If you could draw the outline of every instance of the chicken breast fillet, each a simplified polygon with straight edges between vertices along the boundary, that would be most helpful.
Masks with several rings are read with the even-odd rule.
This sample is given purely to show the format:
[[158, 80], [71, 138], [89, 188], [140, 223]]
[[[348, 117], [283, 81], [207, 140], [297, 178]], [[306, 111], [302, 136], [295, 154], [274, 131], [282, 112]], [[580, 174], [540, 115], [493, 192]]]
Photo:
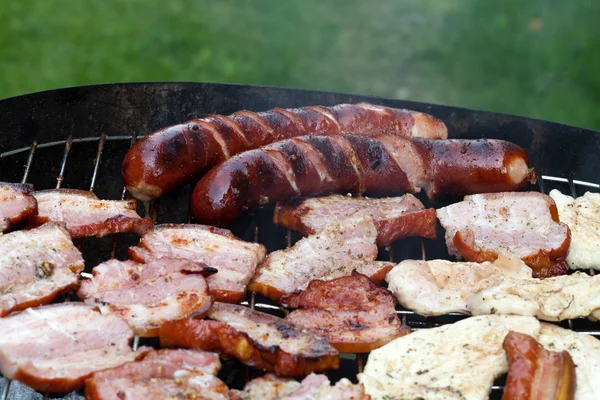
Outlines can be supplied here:
[[569, 252], [566, 261], [568, 265], [571, 269], [593, 269], [600, 270], [600, 193], [593, 193], [587, 192], [582, 196], [575, 199], [573, 197], [566, 195], [555, 189], [549, 193], [556, 203], [558, 210], [560, 221], [568, 225], [571, 231], [571, 243]]
[[363, 384], [366, 392], [373, 400], [412, 399], [434, 400], [447, 399], [488, 400], [494, 379], [508, 371], [508, 363], [502, 343], [509, 331], [525, 333], [535, 337], [539, 334], [540, 324], [535, 318], [530, 317], [493, 315], [473, 317], [452, 324], [430, 329], [421, 330], [394, 340], [386, 345], [371, 352], [363, 372], [358, 375], [359, 382]]

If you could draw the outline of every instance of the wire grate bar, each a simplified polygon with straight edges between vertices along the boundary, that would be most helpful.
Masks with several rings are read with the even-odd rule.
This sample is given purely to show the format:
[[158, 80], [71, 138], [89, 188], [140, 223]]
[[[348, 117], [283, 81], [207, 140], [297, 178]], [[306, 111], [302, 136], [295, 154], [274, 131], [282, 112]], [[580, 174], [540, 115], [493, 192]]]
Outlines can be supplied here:
[[99, 169], [102, 154], [107, 137], [107, 135], [103, 133], [100, 137], [98, 141], [98, 146], [95, 160], [94, 164], [94, 168], [91, 180], [90, 185], [89, 191], [93, 193]]
[[69, 137], [65, 142], [65, 146], [59, 175], [57, 179], [56, 189], [60, 188], [64, 179], [64, 174], [69, 154], [71, 150], [73, 142], [71, 137]]
[[8, 395], [12, 381], [8, 379], [5, 379], [5, 383], [3, 387], [2, 392], [0, 392], [0, 400], [6, 400], [8, 397]]
[[37, 142], [34, 141], [31, 146], [26, 165], [21, 184], [22, 183], [26, 183], [29, 173], [30, 169], [37, 147]]

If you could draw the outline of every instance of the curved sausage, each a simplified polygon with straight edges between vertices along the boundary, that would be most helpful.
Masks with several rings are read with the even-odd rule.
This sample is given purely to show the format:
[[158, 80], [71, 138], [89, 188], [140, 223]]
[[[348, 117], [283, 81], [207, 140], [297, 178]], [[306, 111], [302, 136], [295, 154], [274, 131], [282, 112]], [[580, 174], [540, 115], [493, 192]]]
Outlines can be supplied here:
[[424, 192], [432, 200], [441, 195], [463, 195], [481, 192], [511, 191], [519, 189], [536, 176], [529, 168], [525, 150], [514, 144], [499, 140], [431, 140], [383, 133], [372, 138], [363, 136], [334, 134], [329, 136], [306, 136], [281, 141], [262, 148], [241, 153], [214, 168], [199, 181], [193, 192], [191, 205], [193, 214], [203, 223], [214, 225], [227, 224], [238, 218], [245, 211], [300, 196], [351, 192], [356, 194], [383, 195]]
[[127, 154], [122, 165], [122, 176], [128, 191], [135, 197], [144, 201], [153, 199], [200, 176], [214, 166], [236, 154], [281, 140], [304, 135], [326, 135], [349, 132], [369, 136], [387, 132], [410, 136], [438, 139], [447, 139], [447, 129], [443, 122], [429, 115], [418, 112], [363, 103], [355, 104], [342, 104], [331, 107], [313, 106], [291, 109], [277, 108], [264, 112], [239, 111], [229, 116], [214, 115], [161, 129], [145, 137], [134, 145]]

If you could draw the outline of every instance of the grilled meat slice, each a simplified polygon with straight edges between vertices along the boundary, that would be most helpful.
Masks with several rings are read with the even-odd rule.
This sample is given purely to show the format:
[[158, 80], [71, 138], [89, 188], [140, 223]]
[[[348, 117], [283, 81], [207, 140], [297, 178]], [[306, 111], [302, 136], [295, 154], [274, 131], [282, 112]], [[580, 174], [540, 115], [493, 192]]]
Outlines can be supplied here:
[[31, 194], [34, 189], [33, 185], [12, 183], [0, 182], [0, 233], [9, 230], [12, 225], [20, 222], [29, 218], [37, 213], [37, 203], [35, 199]]
[[247, 365], [257, 368], [275, 372], [280, 376], [299, 377], [313, 372], [317, 372], [339, 367], [339, 353], [323, 339], [316, 336], [312, 333], [296, 327], [286, 320], [267, 314], [255, 311], [243, 306], [216, 302], [207, 315], [212, 321], [189, 318], [165, 323], [160, 330], [160, 340], [162, 346], [175, 346], [187, 348], [196, 348], [208, 351], [215, 351], [238, 359]]
[[410, 193], [403, 196], [377, 199], [360, 198], [338, 195], [332, 195], [325, 197], [307, 198], [277, 203], [273, 219], [275, 223], [300, 232], [304, 237], [321, 231], [328, 223], [353, 216], [364, 215], [371, 217], [377, 230], [377, 245], [386, 246], [401, 238], [411, 236], [419, 236], [435, 240], [437, 223], [435, 209], [429, 209], [425, 210], [423, 204]]
[[495, 378], [508, 371], [508, 364], [502, 345], [504, 339], [510, 330], [528, 334], [537, 337], [541, 325], [534, 317], [508, 316], [493, 315], [468, 318], [450, 325], [421, 330], [399, 338], [370, 353], [363, 373], [358, 375], [359, 382], [363, 384], [366, 392], [375, 400], [394, 398], [403, 399], [452, 399], [487, 400]]
[[311, 374], [303, 379], [299, 387], [291, 393], [283, 397], [282, 400], [310, 400], [314, 399], [327, 400], [335, 400], [339, 399], [352, 400], [369, 400], [372, 398], [365, 393], [364, 388], [361, 384], [352, 384], [348, 379], [343, 378], [334, 385], [332, 387], [328, 378], [324, 375]]
[[88, 191], [71, 189], [54, 189], [33, 192], [38, 204], [38, 214], [30, 218], [30, 224], [39, 225], [49, 221], [64, 223], [71, 236], [75, 238], [91, 236], [101, 237], [111, 234], [122, 232], [134, 232], [140, 235], [146, 232], [152, 228], [152, 220], [148, 218], [141, 218], [136, 211], [136, 200], [115, 201], [111, 200], [101, 200], [94, 194]]
[[573, 400], [575, 391], [575, 366], [571, 357], [567, 351], [557, 352], [548, 351], [532, 337], [528, 335], [510, 331], [504, 340], [503, 346], [506, 351], [509, 362], [509, 371], [503, 394], [502, 400], [518, 400], [522, 399], [537, 400]]
[[150, 352], [140, 361], [127, 363], [118, 367], [97, 372], [85, 381], [85, 392], [87, 400], [119, 400], [126, 399], [130, 400], [197, 399], [228, 399], [228, 387], [215, 376], [219, 370], [221, 365], [217, 354], [202, 351], [178, 349], [174, 350], [166, 349]]
[[347, 379], [342, 379], [332, 386], [328, 378], [324, 375], [311, 373], [299, 383], [293, 380], [283, 379], [271, 374], [255, 379], [247, 383], [243, 391], [234, 391], [241, 400], [311, 400], [315, 399], [324, 400], [336, 400], [340, 399], [349, 400], [370, 400], [370, 397], [364, 393], [364, 389], [361, 384], [354, 385]]
[[90, 306], [80, 303], [63, 303], [35, 308], [31, 308], [0, 320], [0, 371], [5, 378], [18, 380], [41, 392], [68, 392], [82, 387], [85, 379], [93, 372], [113, 367], [132, 361], [146, 352], [147, 348], [142, 348], [135, 352], [128, 346], [134, 334], [125, 322], [116, 316], [100, 314]]
[[211, 294], [216, 301], [236, 303], [244, 298], [246, 291], [246, 287], [254, 275], [257, 265], [264, 259], [266, 252], [265, 247], [260, 244], [245, 242], [235, 237], [229, 230], [201, 225], [184, 224], [178, 225], [157, 225], [153, 232], [148, 233], [140, 239], [139, 247], [131, 247], [129, 253], [132, 259], [142, 262], [147, 262], [164, 257], [187, 259], [196, 262], [200, 262], [217, 269], [218, 273], [207, 278]]
[[403, 307], [410, 309], [423, 316], [436, 316], [456, 312], [467, 314], [471, 313], [468, 304], [471, 297], [483, 290], [494, 286], [504, 279], [531, 279], [532, 270], [518, 259], [509, 259], [501, 255], [494, 263], [451, 262], [446, 260], [406, 260], [401, 262], [390, 271], [386, 277], [389, 289], [396, 297]]
[[79, 280], [79, 273], [84, 269], [84, 261], [80, 252], [73, 244], [68, 232], [63, 228], [53, 223], [49, 223], [40, 227], [26, 231], [18, 231], [6, 234], [0, 236], [0, 317], [14, 311], [49, 303], [59, 294], [77, 287]]
[[409, 328], [402, 325], [395, 312], [395, 298], [389, 291], [376, 285], [365, 276], [354, 271], [351, 276], [340, 277], [329, 281], [312, 281], [305, 290], [285, 296], [281, 300], [283, 305], [296, 309], [286, 316], [287, 320], [298, 326], [311, 330], [328, 341], [334, 348], [343, 353], [357, 353], [368, 352], [383, 345], [396, 338], [412, 332]]
[[580, 400], [594, 400], [600, 398], [600, 388], [598, 385], [598, 376], [600, 376], [600, 340], [590, 335], [575, 332], [552, 324], [542, 323], [539, 336], [537, 338], [538, 342], [543, 345], [545, 349], [557, 352], [568, 351], [575, 365], [575, 380], [576, 384], [575, 395], [575, 399]]
[[337, 221], [331, 222], [319, 233], [300, 240], [291, 248], [270, 253], [257, 270], [256, 274], [248, 287], [251, 291], [259, 293], [277, 302], [283, 295], [299, 290], [305, 289], [312, 280], [319, 279], [328, 280], [349, 275], [354, 270], [366, 275], [376, 283], [380, 283], [394, 264], [380, 261], [374, 261], [377, 255], [376, 237], [377, 233], [371, 218], [366, 216], [357, 216]]
[[550, 192], [550, 195], [556, 203], [560, 220], [564, 223], [568, 225], [571, 231], [571, 242], [569, 251], [566, 261], [571, 269], [587, 269], [592, 268], [600, 271], [600, 193], [593, 193], [587, 192], [582, 196], [575, 199], [570, 196], [564, 195], [559, 191], [555, 189]]
[[203, 316], [213, 304], [204, 277], [217, 272], [213, 268], [187, 260], [163, 258], [146, 264], [140, 264], [133, 261], [121, 261], [114, 259], [105, 262], [93, 268], [93, 278], [82, 282], [77, 296], [86, 303], [97, 306], [102, 314], [113, 314], [122, 318], [128, 323], [136, 335], [144, 337], [158, 336], [158, 330], [165, 321], [181, 319], [192, 315]]
[[517, 256], [532, 268], [536, 277], [544, 277], [564, 274], [567, 270], [565, 260], [568, 252], [571, 239], [569, 227], [565, 224], [559, 222], [557, 209], [553, 199], [548, 196], [537, 192], [506, 192], [508, 193], [482, 194], [466, 196], [463, 201], [437, 210], [438, 218], [446, 230], [446, 241], [449, 253], [456, 256], [462, 255], [466, 260], [475, 262], [494, 261], [500, 254]]
[[401, 305], [425, 316], [433, 316], [456, 312], [475, 315], [492, 314], [534, 316], [540, 320], [555, 321], [585, 317], [595, 320], [600, 319], [600, 276], [590, 276], [580, 272], [573, 274], [540, 279], [532, 277], [532, 270], [517, 258], [509, 259], [501, 255], [494, 263], [454, 263], [444, 260], [406, 260], [398, 264], [386, 277], [390, 289], [397, 297]]
[[242, 400], [280, 400], [291, 393], [293, 393], [300, 385], [300, 383], [293, 379], [281, 378], [272, 373], [269, 373], [261, 377], [256, 378], [245, 384], [243, 391], [233, 391], [238, 398]]

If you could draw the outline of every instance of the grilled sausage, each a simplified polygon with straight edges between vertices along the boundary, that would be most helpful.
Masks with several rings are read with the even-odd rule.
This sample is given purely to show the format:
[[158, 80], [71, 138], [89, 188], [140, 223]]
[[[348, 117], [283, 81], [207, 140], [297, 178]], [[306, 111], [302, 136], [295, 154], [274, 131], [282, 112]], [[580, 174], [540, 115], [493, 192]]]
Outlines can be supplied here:
[[305, 136], [282, 141], [237, 155], [213, 169], [199, 181], [192, 195], [192, 212], [203, 223], [215, 225], [227, 224], [242, 215], [245, 210], [251, 210], [283, 200], [308, 195], [351, 192], [356, 194], [385, 195], [419, 192], [422, 188], [431, 200], [441, 195], [463, 195], [482, 192], [516, 191], [536, 176], [529, 168], [525, 150], [514, 144], [499, 140], [432, 140], [389, 134], [380, 134], [373, 138], [353, 135]]
[[429, 115], [412, 111], [361, 103], [357, 104], [342, 104], [331, 107], [313, 106], [291, 109], [277, 108], [264, 112], [239, 111], [229, 116], [214, 115], [161, 129], [145, 137], [134, 145], [125, 157], [122, 167], [122, 174], [125, 185], [133, 196], [144, 201], [153, 199], [201, 175], [217, 164], [240, 152], [260, 147], [276, 141], [304, 135], [327, 135], [339, 133], [354, 132], [360, 135], [373, 136], [380, 133], [389, 132], [410, 136], [440, 139], [447, 138], [447, 129], [443, 122]]

